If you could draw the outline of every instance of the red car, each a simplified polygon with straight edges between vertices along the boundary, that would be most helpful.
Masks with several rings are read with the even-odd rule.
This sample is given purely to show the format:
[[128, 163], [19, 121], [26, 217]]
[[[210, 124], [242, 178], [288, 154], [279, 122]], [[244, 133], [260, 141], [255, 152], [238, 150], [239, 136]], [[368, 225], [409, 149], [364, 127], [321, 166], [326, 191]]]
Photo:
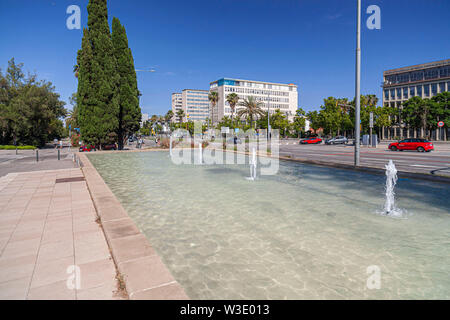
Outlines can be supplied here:
[[79, 152], [85, 152], [96, 151], [95, 146], [91, 145], [83, 145], [79, 148]]
[[432, 143], [425, 139], [411, 138], [410, 139], [406, 139], [401, 141], [389, 144], [388, 148], [392, 151], [397, 151], [397, 150], [401, 151], [406, 150], [416, 150], [419, 152], [429, 152], [435, 149]]
[[300, 140], [300, 144], [318, 144], [322, 143], [322, 139], [321, 139], [317, 137], [311, 137], [306, 139]]

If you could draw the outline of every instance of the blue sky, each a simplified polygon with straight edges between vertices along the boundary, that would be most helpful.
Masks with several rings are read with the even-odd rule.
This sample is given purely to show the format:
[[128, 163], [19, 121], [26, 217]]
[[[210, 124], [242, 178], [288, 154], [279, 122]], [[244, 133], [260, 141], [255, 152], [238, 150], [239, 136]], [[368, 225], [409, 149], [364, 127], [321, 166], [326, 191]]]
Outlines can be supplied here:
[[[356, 0], [200, 0], [180, 1], [108, 0], [109, 24], [115, 15], [125, 26], [137, 69], [155, 67], [155, 73], [138, 73], [138, 86], [142, 93], [141, 104], [142, 111], [151, 114], [165, 114], [171, 106], [171, 93], [187, 88], [208, 89], [210, 82], [225, 77], [298, 84], [299, 88], [299, 105], [307, 110], [318, 109], [326, 96], [354, 97], [355, 30]], [[450, 58], [450, 0], [363, 0], [362, 53], [362, 94], [373, 93], [381, 98], [382, 71], [387, 69]], [[64, 101], [77, 89], [77, 81], [72, 72], [77, 52], [81, 45], [82, 30], [67, 30], [66, 25], [66, 9], [70, 4], [80, 5], [82, 27], [87, 23], [87, 0], [0, 0], [0, 67], [4, 72], [11, 57], [25, 64], [25, 69], [53, 83]], [[369, 30], [365, 27], [366, 7], [374, 4], [381, 8], [381, 30]]]

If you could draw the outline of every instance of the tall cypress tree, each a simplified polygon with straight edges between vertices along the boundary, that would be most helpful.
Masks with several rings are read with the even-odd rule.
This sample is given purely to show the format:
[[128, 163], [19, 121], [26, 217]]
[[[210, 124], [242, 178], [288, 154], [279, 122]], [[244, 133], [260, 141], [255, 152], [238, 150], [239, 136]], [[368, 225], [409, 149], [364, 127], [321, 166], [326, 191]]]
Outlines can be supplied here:
[[119, 111], [118, 120], [118, 130], [117, 130], [119, 149], [123, 149], [123, 143], [125, 138], [131, 133], [138, 131], [140, 127], [141, 115], [141, 110], [139, 106], [139, 94], [136, 75], [132, 53], [128, 45], [128, 41], [125, 29], [121, 24], [118, 18], [113, 18], [112, 27], [112, 40], [114, 48], [114, 53], [117, 63], [117, 71], [120, 78], [117, 92], [118, 94]]
[[114, 53], [110, 30], [108, 25], [107, 0], [90, 0], [87, 7], [88, 13], [88, 30], [85, 30], [82, 43], [82, 49], [78, 52], [79, 80], [78, 90], [80, 114], [80, 125], [82, 137], [85, 142], [94, 144], [98, 146], [104, 143], [110, 143], [115, 141], [117, 137], [118, 119], [119, 109], [117, 91], [118, 82], [119, 78], [116, 70], [117, 64]]

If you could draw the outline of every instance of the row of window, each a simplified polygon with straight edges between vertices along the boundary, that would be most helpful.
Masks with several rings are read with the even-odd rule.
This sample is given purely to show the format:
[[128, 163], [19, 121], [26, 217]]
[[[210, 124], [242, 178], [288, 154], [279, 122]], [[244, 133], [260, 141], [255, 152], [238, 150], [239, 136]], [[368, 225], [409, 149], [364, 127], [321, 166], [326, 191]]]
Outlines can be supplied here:
[[426, 97], [430, 97], [430, 92], [432, 97], [438, 94], [450, 90], [450, 80], [447, 84], [447, 90], [446, 87], [446, 83], [444, 82], [429, 84], [413, 86], [393, 89], [385, 89], [384, 94], [385, 100], [393, 100], [408, 99], [415, 96]]
[[241, 88], [229, 87], [225, 87], [225, 92], [245, 93], [249, 94], [253, 94], [277, 96], [289, 96], [289, 92], [275, 91], [262, 90], [254, 89]]
[[394, 75], [386, 76], [385, 81], [390, 84], [403, 83], [418, 81], [435, 79], [439, 78], [450, 77], [450, 66], [443, 66], [445, 67], [440, 67], [411, 72]]

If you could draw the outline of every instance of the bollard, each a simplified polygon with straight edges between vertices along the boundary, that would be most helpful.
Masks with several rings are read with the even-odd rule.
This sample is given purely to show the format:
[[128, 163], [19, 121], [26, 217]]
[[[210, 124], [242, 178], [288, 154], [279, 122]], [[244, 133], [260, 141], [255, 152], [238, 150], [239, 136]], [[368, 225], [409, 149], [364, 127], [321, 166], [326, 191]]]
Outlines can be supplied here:
[[58, 149], [58, 160], [60, 160], [60, 149]]
[[39, 156], [38, 149], [36, 149], [36, 161], [39, 162]]

